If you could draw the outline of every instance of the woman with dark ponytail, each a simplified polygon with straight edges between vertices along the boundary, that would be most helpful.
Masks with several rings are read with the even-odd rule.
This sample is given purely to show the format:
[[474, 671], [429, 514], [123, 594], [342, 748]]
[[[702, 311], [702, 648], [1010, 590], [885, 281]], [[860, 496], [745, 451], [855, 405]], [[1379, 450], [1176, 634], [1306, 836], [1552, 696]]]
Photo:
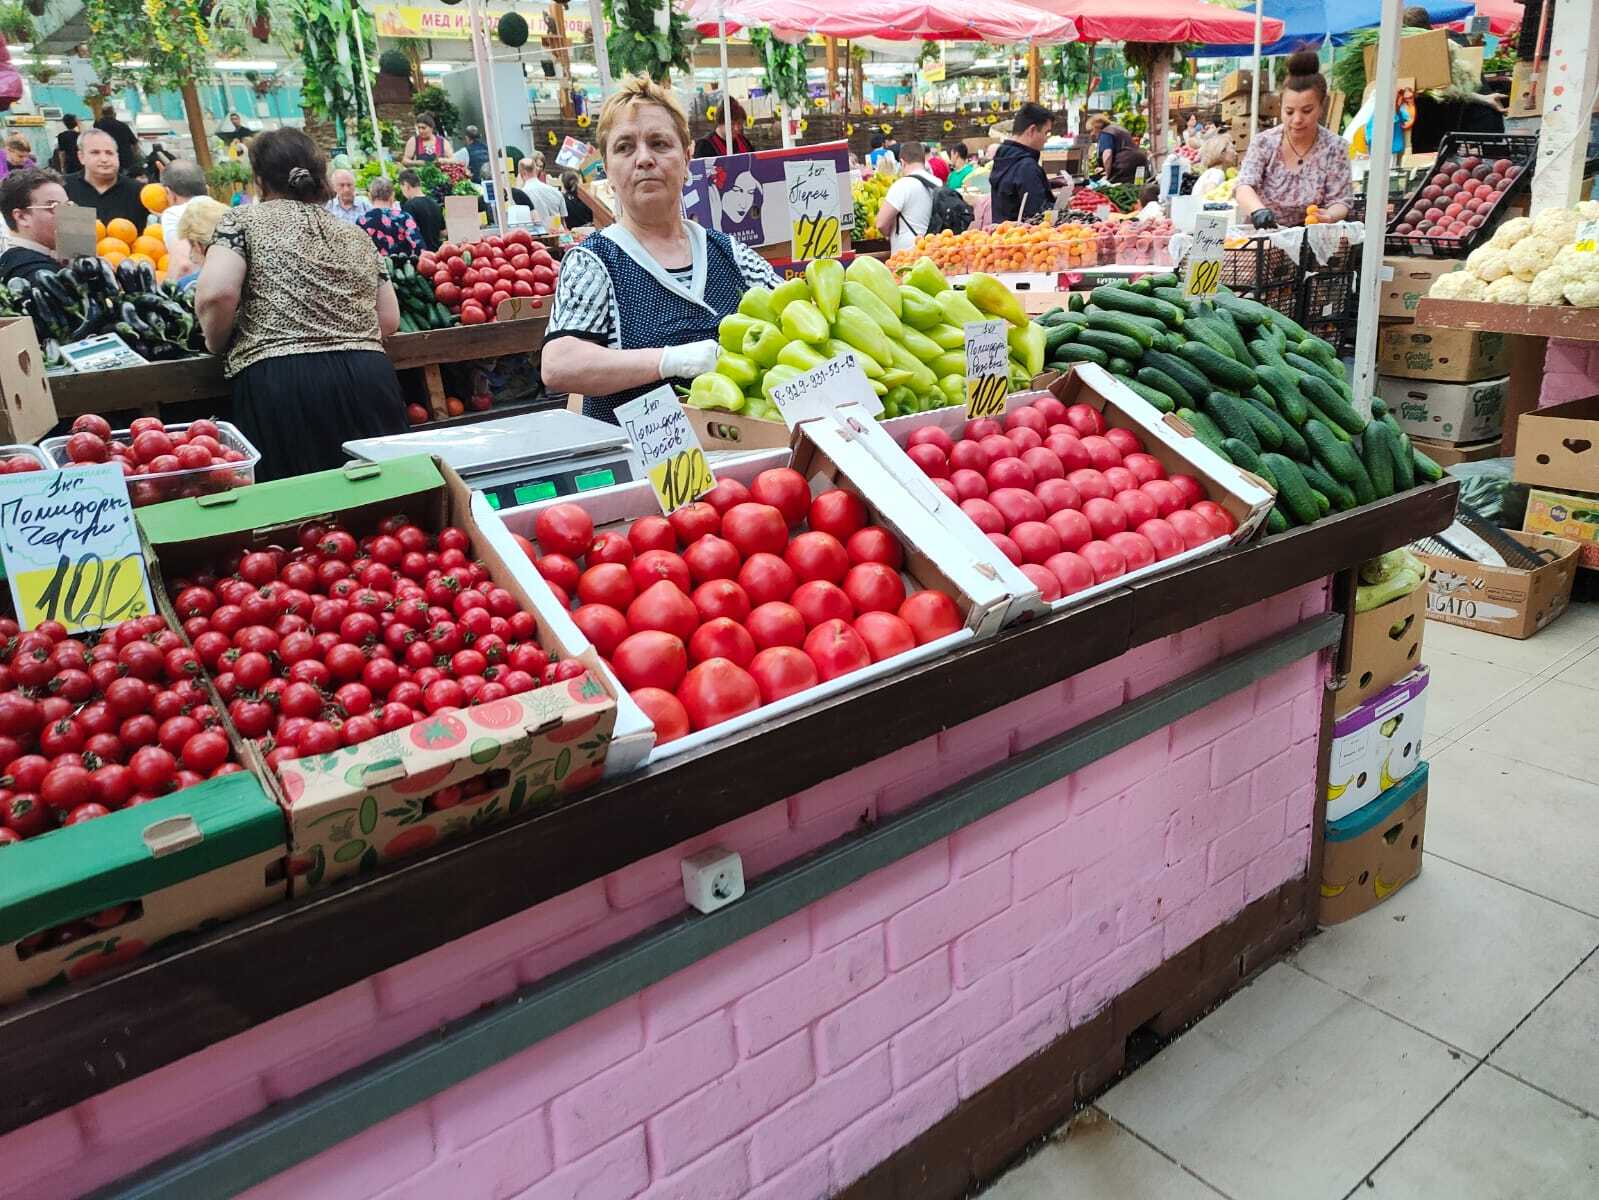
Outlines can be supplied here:
[[374, 244], [362, 230], [333, 216], [323, 206], [332, 195], [324, 153], [300, 129], [284, 128], [255, 135], [248, 152], [262, 202], [232, 209], [218, 224], [196, 287], [196, 311], [210, 352], [225, 356], [225, 373], [232, 381], [233, 419], [262, 454], [257, 479], [274, 479], [337, 467], [347, 459], [340, 446], [347, 440], [405, 431], [408, 424], [397, 378], [382, 342], [399, 327], [399, 304]]
[[1315, 51], [1301, 50], [1288, 59], [1288, 75], [1281, 88], [1281, 124], [1255, 134], [1238, 175], [1235, 197], [1257, 228], [1303, 224], [1308, 205], [1317, 206], [1322, 221], [1338, 221], [1347, 216], [1354, 196], [1347, 142], [1322, 125], [1329, 90]]

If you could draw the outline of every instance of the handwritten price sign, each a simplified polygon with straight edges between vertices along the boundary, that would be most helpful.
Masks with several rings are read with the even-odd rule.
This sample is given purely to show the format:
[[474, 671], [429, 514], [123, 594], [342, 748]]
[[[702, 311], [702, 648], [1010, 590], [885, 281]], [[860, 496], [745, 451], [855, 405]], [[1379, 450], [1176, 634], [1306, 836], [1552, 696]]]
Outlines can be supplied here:
[[1575, 239], [1574, 249], [1580, 252], [1590, 252], [1599, 247], [1599, 220], [1585, 221], [1579, 224]]
[[804, 421], [831, 414], [840, 405], [857, 404], [875, 417], [882, 413], [883, 405], [873, 391], [854, 353], [841, 354], [785, 384], [772, 387], [772, 399], [789, 429], [794, 429]]
[[971, 419], [999, 416], [1004, 410], [1009, 387], [1009, 362], [1005, 320], [967, 323], [964, 327], [965, 340], [967, 415]]
[[798, 260], [837, 257], [841, 251], [841, 227], [839, 213], [837, 165], [829, 159], [785, 162], [784, 169], [791, 224], [791, 259]]
[[0, 547], [19, 620], [28, 630], [47, 620], [59, 621], [71, 633], [94, 630], [154, 611], [126, 484], [118, 465], [108, 464], [57, 472], [38, 472], [0, 477]]
[[617, 420], [638, 452], [648, 479], [664, 514], [669, 514], [699, 498], [714, 487], [716, 482], [692, 427], [671, 389], [663, 386], [616, 408]]
[[1219, 287], [1225, 237], [1232, 215], [1230, 210], [1225, 212], [1202, 212], [1197, 216], [1193, 247], [1188, 257], [1184, 291], [1186, 297], [1212, 297]]

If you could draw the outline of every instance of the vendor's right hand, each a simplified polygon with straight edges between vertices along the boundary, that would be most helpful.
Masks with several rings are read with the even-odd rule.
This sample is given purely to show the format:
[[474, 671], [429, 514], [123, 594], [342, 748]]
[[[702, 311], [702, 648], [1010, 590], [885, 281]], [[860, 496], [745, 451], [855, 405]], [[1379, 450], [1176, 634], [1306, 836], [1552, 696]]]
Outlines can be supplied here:
[[1269, 208], [1262, 207], [1253, 211], [1251, 215], [1251, 222], [1256, 229], [1264, 229], [1275, 228], [1277, 224], [1275, 217]]
[[717, 363], [719, 344], [714, 338], [682, 345], [665, 347], [662, 351], [659, 362], [659, 374], [662, 379], [683, 378], [691, 379], [714, 370]]

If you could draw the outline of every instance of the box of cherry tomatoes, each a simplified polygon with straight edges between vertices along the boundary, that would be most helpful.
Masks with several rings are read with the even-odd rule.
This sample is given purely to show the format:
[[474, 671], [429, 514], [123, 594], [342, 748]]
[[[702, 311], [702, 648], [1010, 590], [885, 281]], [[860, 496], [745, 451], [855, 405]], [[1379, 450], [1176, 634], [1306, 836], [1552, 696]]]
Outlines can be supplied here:
[[444, 840], [553, 808], [602, 777], [616, 716], [617, 701], [592, 651], [549, 627], [480, 521], [489, 511], [448, 466], [426, 455], [299, 477], [141, 509], [139, 519], [159, 603], [179, 623], [255, 770], [266, 780], [289, 819], [289, 876], [299, 892], [426, 850]]

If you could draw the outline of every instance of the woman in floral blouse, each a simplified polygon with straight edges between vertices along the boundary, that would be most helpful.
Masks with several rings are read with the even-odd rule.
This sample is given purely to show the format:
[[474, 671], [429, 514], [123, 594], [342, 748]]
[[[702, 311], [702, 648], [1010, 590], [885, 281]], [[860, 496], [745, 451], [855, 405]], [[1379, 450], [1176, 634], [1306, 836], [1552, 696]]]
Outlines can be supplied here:
[[1314, 51], [1301, 51], [1291, 56], [1281, 95], [1281, 125], [1255, 134], [1238, 175], [1235, 197], [1257, 228], [1304, 224], [1307, 206], [1316, 205], [1322, 221], [1339, 221], [1348, 215], [1353, 196], [1348, 143], [1321, 124], [1329, 92]]
[[372, 207], [358, 219], [356, 224], [369, 235], [382, 256], [418, 257], [425, 248], [421, 233], [412, 216], [396, 205], [393, 183], [389, 180], [378, 176], [367, 187]]

